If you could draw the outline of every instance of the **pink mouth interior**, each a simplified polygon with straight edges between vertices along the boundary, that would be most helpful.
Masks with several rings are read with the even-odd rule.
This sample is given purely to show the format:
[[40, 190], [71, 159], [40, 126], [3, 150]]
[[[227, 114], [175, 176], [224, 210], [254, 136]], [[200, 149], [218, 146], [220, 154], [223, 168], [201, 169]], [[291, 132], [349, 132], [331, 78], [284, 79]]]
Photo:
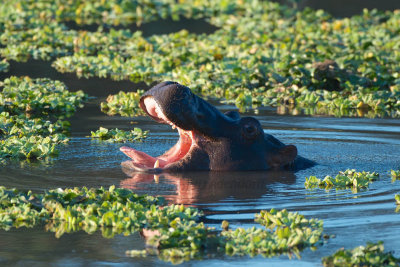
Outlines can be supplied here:
[[[152, 97], [146, 97], [144, 100], [144, 105], [147, 112], [149, 114], [154, 118], [159, 119], [163, 123], [171, 125], [173, 129], [177, 128], [180, 137], [177, 143], [171, 148], [163, 154], [157, 157], [153, 157], [145, 153], [126, 146], [119, 148], [122, 152], [132, 159], [132, 165], [138, 169], [146, 169], [159, 167], [160, 168], [164, 168], [168, 165], [172, 163], [176, 162], [184, 158], [191, 148], [192, 146], [196, 144], [193, 131], [186, 131], [178, 127], [167, 118], [159, 106], [156, 102]], [[159, 162], [156, 164], [157, 160]]]

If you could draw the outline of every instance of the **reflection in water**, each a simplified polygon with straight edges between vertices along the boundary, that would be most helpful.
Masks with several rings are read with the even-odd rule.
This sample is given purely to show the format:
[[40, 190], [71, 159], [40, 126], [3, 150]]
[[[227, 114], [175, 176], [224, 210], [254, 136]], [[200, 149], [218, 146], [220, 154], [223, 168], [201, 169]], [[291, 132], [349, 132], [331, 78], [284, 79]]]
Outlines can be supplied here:
[[287, 171], [241, 172], [201, 172], [179, 173], [169, 174], [171, 173], [163, 173], [158, 175], [143, 173], [136, 173], [124, 168], [124, 172], [132, 177], [121, 181], [120, 186], [126, 188], [134, 190], [143, 190], [147, 191], [157, 183], [160, 189], [166, 185], [173, 185], [174, 187], [172, 194], [165, 194], [161, 193], [168, 201], [177, 204], [186, 204], [218, 202], [227, 198], [232, 198], [240, 200], [249, 199], [257, 199], [272, 190], [267, 186], [274, 183], [295, 184], [296, 177], [293, 172]]

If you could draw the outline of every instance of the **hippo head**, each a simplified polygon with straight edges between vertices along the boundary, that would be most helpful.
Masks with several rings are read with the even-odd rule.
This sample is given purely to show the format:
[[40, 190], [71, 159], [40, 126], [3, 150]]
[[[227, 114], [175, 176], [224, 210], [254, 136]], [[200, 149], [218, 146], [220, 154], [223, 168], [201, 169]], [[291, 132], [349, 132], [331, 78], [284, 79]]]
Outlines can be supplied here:
[[177, 143], [165, 153], [157, 157], [153, 157], [145, 153], [129, 147], [122, 147], [121, 151], [132, 159], [122, 163], [122, 167], [143, 172], [173, 172], [198, 170], [229, 171], [263, 170], [289, 168], [301, 157], [297, 156], [297, 148], [293, 145], [285, 145], [271, 135], [265, 134], [258, 120], [252, 117], [240, 117], [239, 112], [231, 111], [223, 114], [208, 102], [193, 94], [189, 88], [174, 82], [161, 82], [146, 92], [140, 99], [140, 106], [151, 118], [160, 123], [168, 124], [177, 129], [180, 137]]

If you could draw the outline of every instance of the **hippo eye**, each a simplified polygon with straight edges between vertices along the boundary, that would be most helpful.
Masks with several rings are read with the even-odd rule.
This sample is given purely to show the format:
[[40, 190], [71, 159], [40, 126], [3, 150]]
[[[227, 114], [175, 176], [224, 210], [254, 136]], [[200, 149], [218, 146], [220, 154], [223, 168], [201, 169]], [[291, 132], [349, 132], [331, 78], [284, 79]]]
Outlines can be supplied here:
[[257, 136], [258, 130], [256, 126], [252, 124], [246, 124], [245, 126], [244, 124], [243, 131], [244, 137], [247, 139], [253, 139]]
[[255, 132], [256, 131], [256, 127], [253, 125], [245, 125], [245, 127], [244, 127], [247, 134], [251, 134]]

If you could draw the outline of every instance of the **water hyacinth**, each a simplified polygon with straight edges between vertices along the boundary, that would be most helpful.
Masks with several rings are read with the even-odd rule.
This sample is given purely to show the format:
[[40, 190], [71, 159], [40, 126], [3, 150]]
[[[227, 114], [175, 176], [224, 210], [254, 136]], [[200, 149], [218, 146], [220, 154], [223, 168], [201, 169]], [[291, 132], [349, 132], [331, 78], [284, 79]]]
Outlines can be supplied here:
[[32, 79], [28, 77], [17, 77], [13, 76], [4, 80], [1, 84], [3, 88], [0, 98], [0, 108], [10, 112], [12, 114], [22, 114], [27, 113], [39, 116], [55, 116], [62, 117], [72, 115], [78, 107], [82, 107], [83, 103], [87, 98], [87, 96], [83, 91], [69, 92], [65, 85], [59, 81], [54, 81], [46, 78], [38, 79]]
[[392, 181], [399, 180], [400, 178], [400, 170], [391, 170], [390, 172], [392, 179]]
[[0, 224], [2, 228], [19, 227], [20, 224], [33, 226], [39, 223], [47, 223], [47, 229], [57, 232], [59, 237], [66, 230], [84, 230], [88, 232], [92, 232], [102, 228], [112, 227], [112, 234], [125, 232], [127, 235], [143, 228], [147, 228], [151, 229], [165, 226], [171, 220], [177, 217], [190, 220], [198, 218], [201, 214], [196, 210], [189, 208], [185, 209], [172, 205], [159, 210], [158, 205], [164, 204], [164, 199], [147, 196], [140, 196], [131, 192], [130, 190], [117, 188], [112, 186], [108, 189], [101, 188], [97, 189], [78, 188], [49, 190], [43, 194], [35, 194], [30, 191], [22, 191], [15, 189], [7, 189], [0, 186], [0, 202], [1, 206], [0, 217]]
[[278, 211], [272, 208], [270, 211], [262, 211], [256, 215], [255, 221], [265, 226], [266, 229], [260, 229], [253, 227], [248, 229], [238, 228], [235, 230], [226, 230], [220, 234], [226, 239], [224, 240], [226, 253], [230, 255], [253, 255], [262, 254], [267, 255], [273, 253], [292, 252], [297, 254], [300, 249], [313, 246], [321, 242], [323, 226], [322, 220], [311, 219], [307, 220], [304, 216], [297, 213], [288, 212], [287, 210]]
[[9, 68], [9, 64], [6, 59], [2, 59], [4, 60], [0, 60], [0, 72], [7, 72]]
[[106, 102], [101, 102], [101, 110], [108, 115], [114, 115], [118, 114], [122, 116], [131, 117], [140, 115], [144, 115], [143, 110], [139, 106], [139, 101], [141, 96], [144, 92], [143, 90], [139, 90], [135, 92], [125, 92], [121, 91], [115, 95], [109, 95], [106, 100]]
[[21, 137], [13, 136], [9, 137], [6, 139], [0, 139], [0, 159], [8, 158], [23, 159], [42, 159], [51, 156], [57, 156], [59, 152], [57, 148], [57, 145], [68, 142], [68, 138], [61, 134], [57, 134], [44, 137], [39, 135], [25, 136]]
[[[396, 117], [400, 116], [399, 36], [397, 32], [400, 12], [365, 11], [360, 15], [349, 18], [337, 19], [320, 10], [305, 9], [300, 11], [267, 1], [249, 0], [228, 2], [224, 0], [210, 1], [185, 1], [181, 2], [162, 0], [154, 2], [138, 1], [131, 3], [116, 1], [101, 3], [61, 0], [53, 2], [41, 1], [29, 3], [15, 0], [8, 2], [0, 11], [0, 22], [4, 29], [0, 35], [0, 41], [5, 47], [0, 49], [2, 56], [8, 59], [25, 60], [32, 57], [54, 61], [53, 65], [59, 72], [73, 72], [82, 77], [106, 77], [151, 83], [160, 80], [175, 80], [190, 87], [198, 94], [225, 99], [243, 109], [265, 105], [288, 108], [290, 114], [301, 112], [308, 114], [325, 114], [339, 116], [387, 116]], [[190, 18], [205, 18], [220, 29], [211, 34], [192, 34], [185, 31], [162, 35], [143, 37], [140, 32], [132, 32], [126, 29], [105, 31], [101, 26], [96, 32], [69, 29], [64, 22], [73, 21], [78, 24], [96, 23], [103, 24], [124, 24], [132, 22], [139, 23], [170, 17], [178, 20], [181, 15]]]
[[392, 252], [384, 252], [384, 245], [382, 241], [376, 243], [372, 243], [368, 242], [366, 246], [361, 246], [357, 247], [352, 250], [346, 250], [342, 248], [334, 253], [333, 255], [325, 257], [322, 260], [323, 265], [331, 267], [336, 266], [400, 266], [400, 258], [395, 257]]
[[[314, 246], [321, 243], [321, 239], [323, 228], [323, 224], [321, 220], [312, 219], [308, 220], [303, 216], [297, 213], [289, 212], [285, 210], [279, 211], [273, 209], [270, 211], [263, 211], [255, 215], [255, 221], [265, 226], [267, 229], [263, 229], [254, 227], [246, 229], [240, 227], [233, 230], [229, 230], [229, 223], [224, 221], [222, 226], [224, 230], [218, 234], [214, 229], [206, 227], [202, 223], [196, 224], [192, 222], [187, 223], [183, 222], [179, 219], [174, 222], [169, 229], [162, 229], [155, 233], [147, 240], [147, 244], [159, 249], [156, 251], [150, 249], [144, 250], [136, 250], [126, 251], [127, 255], [134, 257], [141, 257], [156, 254], [160, 259], [176, 263], [180, 263], [186, 260], [199, 259], [205, 253], [211, 253], [216, 250], [217, 251], [231, 256], [236, 255], [242, 256], [247, 255], [255, 256], [260, 254], [264, 256], [272, 256], [284, 253], [293, 253], [297, 255], [301, 249], [308, 247]], [[292, 222], [284, 226], [276, 222], [280, 220], [287, 222]], [[271, 219], [275, 221], [271, 223]]]
[[3, 89], [0, 93], [0, 159], [10, 158], [23, 159], [42, 159], [51, 156], [56, 156], [58, 153], [57, 145], [68, 142], [69, 122], [64, 120], [64, 118], [72, 115], [78, 107], [82, 106], [88, 96], [81, 91], [73, 92], [69, 92], [64, 84], [58, 81], [53, 81], [49, 79], [32, 79], [28, 77], [11, 77], [0, 83]]
[[69, 122], [60, 120], [57, 120], [55, 123], [39, 118], [28, 119], [25, 114], [15, 115], [11, 115], [7, 112], [2, 112], [0, 115], [0, 159], [10, 158], [23, 159], [41, 159], [50, 156], [56, 156], [58, 153], [57, 145], [59, 144], [68, 142], [67, 134], [69, 129]]
[[137, 141], [141, 141], [147, 137], [148, 131], [143, 131], [142, 129], [138, 128], [135, 127], [133, 130], [129, 131], [125, 131], [117, 129], [109, 129], [102, 127], [99, 128], [101, 129], [95, 131], [95, 132], [91, 131], [91, 138], [96, 139], [97, 139], [108, 142], [120, 142]]
[[307, 219], [302, 215], [284, 210], [280, 211], [275, 210], [263, 211], [256, 215], [255, 221], [265, 226], [265, 229], [256, 228], [231, 230], [226, 226], [223, 231], [219, 232], [198, 221], [203, 213], [197, 209], [180, 205], [167, 205], [162, 197], [140, 196], [127, 189], [117, 188], [113, 185], [108, 189], [71, 188], [50, 190], [40, 194], [21, 190], [0, 187], [0, 227], [7, 230], [13, 227], [31, 227], [44, 224], [47, 231], [55, 232], [57, 237], [67, 233], [81, 230], [91, 233], [98, 230], [102, 231], [104, 237], [110, 238], [117, 234], [129, 235], [140, 230], [145, 239], [148, 249], [141, 251], [133, 250], [126, 253], [130, 256], [143, 256], [156, 254], [163, 260], [175, 262], [197, 258], [201, 258], [204, 252], [223, 253], [230, 255], [272, 255], [284, 253], [298, 253], [301, 249], [319, 244], [321, 240], [323, 225], [322, 221], [314, 219]]
[[351, 188], [355, 192], [357, 192], [357, 189], [363, 189], [368, 188], [370, 183], [379, 179], [379, 174], [374, 172], [356, 172], [354, 169], [352, 170], [349, 169], [345, 171], [340, 171], [338, 175], [334, 178], [330, 176], [326, 176], [324, 179], [320, 179], [315, 176], [306, 177], [305, 186], [306, 189], [321, 188], [328, 190], [334, 188], [338, 190]]

